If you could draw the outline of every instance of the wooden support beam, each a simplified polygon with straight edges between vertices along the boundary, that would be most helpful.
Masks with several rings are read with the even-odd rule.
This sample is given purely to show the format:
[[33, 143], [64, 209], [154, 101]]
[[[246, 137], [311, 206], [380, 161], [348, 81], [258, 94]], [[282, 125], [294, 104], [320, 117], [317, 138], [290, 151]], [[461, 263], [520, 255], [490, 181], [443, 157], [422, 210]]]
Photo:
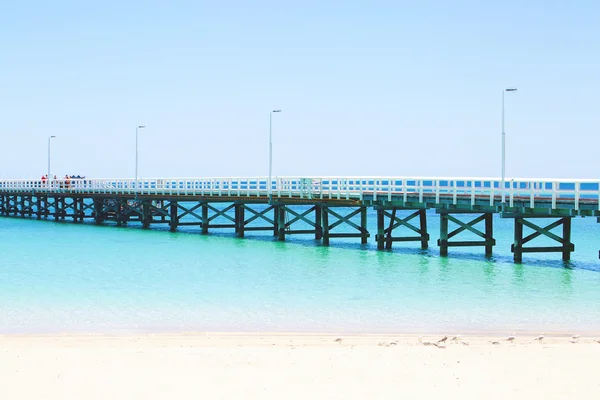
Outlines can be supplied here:
[[2, 194], [0, 196], [0, 215], [7, 216], [7, 196], [6, 196]]
[[36, 196], [35, 200], [36, 208], [36, 219], [39, 220], [41, 219], [42, 213], [42, 200], [41, 196]]
[[570, 261], [570, 255], [573, 250], [571, 242], [571, 218], [563, 218], [563, 238], [562, 261]]
[[[365, 241], [369, 237], [369, 233], [366, 226], [366, 217], [362, 216], [364, 206], [360, 206], [346, 215], [342, 215], [334, 210], [330, 207], [325, 205], [322, 207], [323, 227], [323, 245], [329, 245], [330, 241], [329, 239], [335, 237], [357, 237], [361, 238], [361, 242]], [[358, 231], [357, 233], [332, 233], [332, 230], [343, 224], [348, 225]], [[361, 221], [359, 225], [350, 219], [360, 214]], [[330, 215], [336, 218], [336, 222], [329, 224], [329, 217]]]
[[444, 214], [440, 214], [440, 238], [438, 242], [440, 249], [440, 256], [448, 256], [448, 214], [442, 213]]
[[[428, 247], [429, 236], [427, 229], [426, 210], [421, 208], [417, 209], [400, 208], [396, 207], [389, 208], [385, 207], [376, 207], [378, 218], [378, 232], [376, 236], [376, 240], [378, 244], [378, 249], [383, 249], [384, 244], [386, 249], [391, 249], [394, 242], [403, 242], [420, 241], [422, 250]], [[403, 236], [393, 236], [396, 230], [403, 227], [414, 232], [419, 236]], [[414, 211], [406, 217], [397, 215], [399, 211]], [[419, 227], [413, 225], [410, 221], [418, 217]], [[385, 222], [387, 217], [390, 223]]]
[[271, 226], [271, 228], [274, 223], [274, 219], [272, 219], [267, 216], [270, 211], [275, 207], [273, 206], [269, 206], [263, 210], [261, 211], [257, 211], [252, 208], [251, 207], [244, 204], [241, 204], [244, 208], [246, 210], [253, 214], [252, 217], [251, 217], [246, 220], [245, 221], [245, 225], [248, 225], [254, 221], [257, 220], [261, 219], [267, 222]]
[[244, 232], [245, 222], [245, 212], [244, 214], [245, 209], [244, 204], [236, 204], [235, 209], [236, 231], [238, 237], [243, 238], [245, 234]]
[[377, 209], [377, 232], [378, 232], [376, 236], [377, 248], [379, 250], [383, 250], [384, 248], [385, 226], [384, 227], [385, 221], [385, 217], [384, 210], [382, 209]]
[[178, 204], [175, 200], [170, 203], [170, 210], [169, 227], [171, 232], [177, 231], [176, 230], [179, 222], [178, 213]]
[[20, 197], [17, 195], [16, 194], [13, 198], [13, 216], [18, 216], [19, 212], [19, 205]]
[[184, 212], [179, 215], [180, 220], [188, 215], [192, 216], [200, 221], [201, 221], [202, 217], [195, 212], [198, 209], [202, 206], [202, 203], [199, 203], [189, 208], [184, 207], [181, 203], [178, 203], [178, 208]]
[[152, 217], [151, 204], [147, 201], [143, 201], [142, 204], [142, 226], [145, 230], [149, 228], [152, 221]]
[[[275, 225], [277, 224], [276, 220], [270, 218], [268, 215], [276, 206], [270, 205], [262, 210], [258, 211], [243, 203], [241, 203], [236, 206], [236, 232], [240, 237], [244, 237], [245, 231], [262, 231], [273, 230]], [[249, 226], [252, 222], [261, 220], [267, 222], [269, 226]], [[247, 220], [245, 217], [245, 210], [252, 214]]]
[[44, 215], [46, 219], [48, 219], [50, 215], [49, 207], [50, 209], [49, 197], [47, 194], [44, 199]]
[[18, 196], [18, 208], [19, 206], [18, 215], [19, 213], [21, 217], [25, 217], [26, 212], [26, 208], [25, 201], [26, 197], [24, 196]]
[[[449, 247], [481, 246], [485, 247], [485, 254], [488, 258], [492, 253], [493, 247], [496, 243], [493, 237], [493, 215], [490, 213], [484, 213], [467, 222], [461, 220], [450, 214], [466, 214], [463, 212], [456, 212], [445, 209], [437, 210], [440, 215], [440, 238], [437, 243], [440, 247], [440, 255], [447, 256]], [[471, 232], [483, 240], [473, 240], [451, 241], [449, 240], [465, 231]], [[448, 232], [449, 221], [459, 226], [452, 231]], [[484, 231], [482, 232], [474, 226], [481, 222], [484, 222]]]
[[[227, 212], [235, 207], [235, 204], [232, 204], [226, 207], [222, 210], [217, 209], [217, 208], [212, 206], [208, 203], [206, 203], [208, 208], [212, 211], [213, 211], [213, 215], [209, 217], [209, 222], [212, 221], [221, 216], [230, 221], [235, 227], [235, 218], [227, 214]], [[212, 224], [211, 224], [211, 226], [217, 226]]]
[[426, 211], [427, 210], [423, 209], [419, 211], [420, 226], [421, 234], [421, 246], [422, 250], [424, 250], [428, 249], [428, 242], [430, 237], [427, 230], [427, 224]]
[[[565, 262], [570, 260], [570, 253], [574, 251], [574, 246], [571, 242], [571, 217], [563, 217], [544, 227], [539, 226], [527, 220], [523, 217], [515, 217], [515, 231], [514, 242], [511, 247], [514, 257], [514, 262], [522, 262], [522, 253], [545, 252], [558, 252], [562, 253], [562, 258]], [[524, 247], [525, 244], [540, 236], [547, 237], [559, 243], [561, 246], [538, 246]], [[563, 226], [561, 237], [550, 231], [555, 228], [561, 225]], [[534, 232], [523, 238], [523, 225], [533, 230]], [[546, 218], [544, 217], [530, 217], [527, 218]]]
[[385, 248], [389, 250], [392, 248], [392, 233], [394, 226], [394, 222], [397, 220], [396, 215], [396, 208], [394, 208], [390, 217], [389, 227], [386, 230]]
[[278, 236], [277, 236], [279, 241], [285, 241], [285, 233], [286, 223], [285, 219], [286, 215], [286, 207], [284, 206], [276, 206], [279, 208], [278, 215]]
[[[91, 211], [93, 210], [92, 206], [88, 201], [88, 204], [86, 204], [85, 199], [84, 197], [80, 198], [81, 204], [80, 202], [81, 208], [80, 206], [81, 211], [81, 215], [80, 222], [82, 222], [87, 218], [91, 218]], [[86, 215], [86, 210], [90, 210], [90, 214], [88, 215]]]
[[318, 205], [315, 205], [315, 240], [319, 240], [321, 239], [323, 235], [322, 220], [322, 207], [320, 204], [316, 204]]
[[[85, 202], [85, 198], [81, 198], [82, 210], [82, 221], [86, 218], [93, 219], [93, 202], [89, 202], [87, 203]], [[86, 210], [89, 210], [89, 214], [86, 214]]]
[[330, 238], [329, 217], [329, 209], [327, 206], [323, 206], [322, 209], [322, 223], [323, 235], [322, 239], [323, 241], [323, 245], [328, 246], [329, 246], [330, 242]]
[[115, 211], [115, 215], [117, 226], [120, 227], [126, 222], [122, 213], [123, 207], [121, 203], [117, 200], [116, 199]]
[[95, 224], [98, 225], [102, 224], [105, 219], [104, 210], [103, 211], [104, 205], [103, 199], [95, 198], [93, 200], [93, 215]]
[[73, 222], [76, 223], [79, 221], [79, 200], [76, 198], [74, 198], [73, 201]]
[[55, 210], [54, 215], [55, 221], [58, 221], [60, 218], [62, 214], [62, 203], [58, 197], [56, 197], [54, 198]]
[[247, 226], [243, 229], [246, 231], [272, 231], [273, 229], [273, 227], [262, 226], [256, 227], [249, 227]]
[[367, 207], [363, 206], [362, 205], [360, 209], [361, 219], [361, 231], [360, 235], [361, 239], [361, 244], [363, 245], [367, 244], [369, 236], [367, 222], [368, 224], [367, 213]]
[[202, 207], [201, 212], [202, 216], [201, 229], [202, 234], [208, 234], [209, 223], [208, 214], [208, 204], [206, 203], [202, 203]]
[[278, 237], [279, 233], [279, 220], [280, 206], [273, 206], [273, 222], [274, 220], [273, 227], [273, 233], [274, 237]]
[[493, 235], [493, 213], [486, 213], [485, 216], [485, 257], [491, 257], [493, 252], [493, 246], [495, 242]]

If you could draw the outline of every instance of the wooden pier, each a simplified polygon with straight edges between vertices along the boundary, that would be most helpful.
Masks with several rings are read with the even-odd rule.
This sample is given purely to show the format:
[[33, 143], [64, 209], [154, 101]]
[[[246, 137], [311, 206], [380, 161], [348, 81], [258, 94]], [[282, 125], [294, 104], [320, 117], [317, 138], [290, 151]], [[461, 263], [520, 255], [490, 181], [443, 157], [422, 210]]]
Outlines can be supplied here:
[[[172, 232], [183, 226], [196, 226], [202, 235], [218, 229], [232, 229], [239, 238], [252, 231], [267, 231], [282, 242], [289, 235], [308, 235], [328, 246], [335, 238], [355, 238], [365, 245], [371, 236], [368, 230], [367, 210], [373, 208], [377, 216], [377, 231], [374, 235], [378, 250], [391, 249], [394, 242], [418, 241], [423, 249], [428, 248], [430, 237], [427, 227], [427, 210], [434, 209], [440, 220], [439, 245], [441, 256], [448, 256], [450, 248], [468, 246], [483, 247], [485, 256], [491, 256], [496, 242], [493, 233], [493, 213], [514, 220], [514, 241], [511, 247], [516, 262], [522, 262], [523, 253], [542, 252], [560, 252], [563, 260], [569, 260], [574, 248], [571, 238], [571, 218], [583, 216], [600, 217], [600, 180], [546, 180], [512, 179], [505, 182], [505, 188], [499, 179], [465, 178], [340, 177], [275, 178], [270, 184], [265, 178], [146, 179], [137, 181], [113, 179], [56, 180], [48, 182], [37, 180], [0, 180], [0, 216], [71, 221], [78, 223], [88, 220], [98, 224], [113, 222], [117, 227], [140, 223], [143, 228], [165, 223]], [[540, 237], [551, 238], [557, 246], [537, 246], [530, 242]], [[460, 239], [464, 232], [474, 234], [478, 240]], [[541, 219], [554, 219], [553, 223], [543, 226], [535, 222]], [[524, 227], [534, 232], [524, 236]]]

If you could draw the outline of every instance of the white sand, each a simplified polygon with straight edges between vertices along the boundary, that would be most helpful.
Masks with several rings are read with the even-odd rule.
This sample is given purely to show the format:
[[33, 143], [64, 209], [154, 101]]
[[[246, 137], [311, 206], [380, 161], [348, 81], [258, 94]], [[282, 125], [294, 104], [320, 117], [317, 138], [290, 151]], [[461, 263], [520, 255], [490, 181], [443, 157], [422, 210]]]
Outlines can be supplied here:
[[[373, 335], [345, 336], [341, 343], [334, 341], [338, 336], [321, 335], [229, 334], [209, 334], [120, 336], [0, 336], [0, 399], [305, 399], [522, 399], [600, 399], [600, 345], [591, 337], [582, 337], [578, 343], [569, 343], [568, 336], [548, 338], [541, 344], [530, 337], [518, 337], [514, 345], [503, 340], [499, 346], [489, 342], [500, 338], [464, 337], [469, 345], [449, 343], [445, 349], [419, 344], [416, 336], [379, 336]], [[440, 337], [427, 337], [423, 340], [436, 340]]]

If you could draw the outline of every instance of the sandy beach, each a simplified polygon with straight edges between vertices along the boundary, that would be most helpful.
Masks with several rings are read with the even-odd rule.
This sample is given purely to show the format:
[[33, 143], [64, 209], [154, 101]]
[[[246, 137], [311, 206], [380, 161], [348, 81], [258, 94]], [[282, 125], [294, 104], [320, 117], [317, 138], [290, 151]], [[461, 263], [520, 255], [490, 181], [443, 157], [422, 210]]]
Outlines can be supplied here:
[[537, 399], [600, 398], [600, 378], [596, 375], [600, 362], [600, 337], [582, 337], [572, 344], [569, 335], [554, 335], [537, 342], [533, 336], [517, 336], [513, 344], [500, 336], [463, 336], [458, 340], [447, 339], [444, 346], [437, 344], [441, 336], [391, 335], [331, 335], [198, 333], [177, 335], [106, 336], [102, 335], [54, 335], [0, 336], [0, 399], [7, 399], [239, 399], [359, 399], [436, 398]]

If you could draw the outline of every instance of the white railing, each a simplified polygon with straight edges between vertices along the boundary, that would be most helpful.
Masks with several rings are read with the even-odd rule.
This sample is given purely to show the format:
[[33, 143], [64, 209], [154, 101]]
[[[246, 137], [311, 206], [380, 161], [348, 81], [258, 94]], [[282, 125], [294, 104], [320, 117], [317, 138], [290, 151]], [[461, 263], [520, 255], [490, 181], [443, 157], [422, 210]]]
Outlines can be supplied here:
[[[441, 200], [454, 203], [470, 201], [471, 205], [485, 203], [490, 205], [499, 204], [504, 198], [507, 205], [512, 207], [515, 202], [527, 202], [529, 207], [534, 208], [537, 203], [544, 202], [554, 209], [569, 203], [576, 211], [584, 204], [592, 204], [600, 209], [600, 180], [515, 179], [506, 180], [503, 189], [501, 180], [496, 178], [388, 177], [276, 177], [271, 182], [271, 193], [274, 198], [293, 197], [312, 199], [331, 199], [346, 200], [355, 199], [392, 200], [440, 202]], [[46, 181], [40, 180], [0, 180], [0, 193], [23, 192], [40, 193], [88, 193], [140, 195], [215, 196], [264, 197], [269, 195], [268, 179], [264, 177], [216, 177], [212, 178], [175, 178], [141, 179], [137, 182], [133, 179], [63, 179]]]

